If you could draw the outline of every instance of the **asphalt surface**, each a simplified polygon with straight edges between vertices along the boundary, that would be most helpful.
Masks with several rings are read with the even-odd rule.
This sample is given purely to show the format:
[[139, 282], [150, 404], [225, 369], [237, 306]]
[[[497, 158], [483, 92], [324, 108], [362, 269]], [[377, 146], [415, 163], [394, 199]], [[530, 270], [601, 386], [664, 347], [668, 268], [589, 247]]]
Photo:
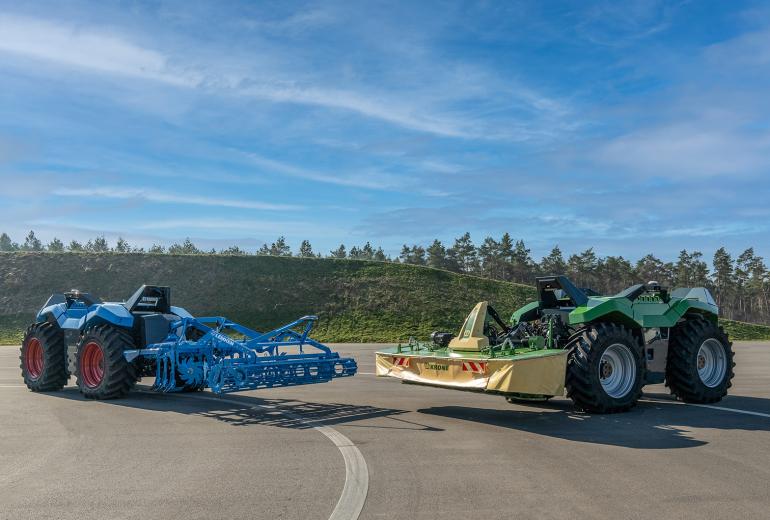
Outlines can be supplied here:
[[[327, 435], [337, 432], [363, 455], [369, 488], [360, 518], [448, 519], [486, 518], [630, 519], [669, 518], [770, 518], [770, 343], [736, 343], [736, 376], [730, 396], [717, 405], [728, 410], [689, 406], [670, 400], [663, 386], [648, 387], [643, 401], [630, 413], [606, 416], [576, 413], [568, 399], [556, 399], [543, 406], [509, 405], [502, 397], [401, 384], [397, 380], [374, 378], [373, 345], [339, 345], [338, 350], [358, 358], [360, 375], [328, 384], [232, 394], [224, 401], [197, 395], [160, 395], [137, 391], [128, 398], [109, 402], [84, 401], [73, 385], [50, 395], [29, 392], [20, 381], [17, 349], [0, 346], [0, 519], [183, 519], [247, 518], [328, 519], [352, 477], [338, 446]], [[327, 433], [312, 427], [329, 426]]]

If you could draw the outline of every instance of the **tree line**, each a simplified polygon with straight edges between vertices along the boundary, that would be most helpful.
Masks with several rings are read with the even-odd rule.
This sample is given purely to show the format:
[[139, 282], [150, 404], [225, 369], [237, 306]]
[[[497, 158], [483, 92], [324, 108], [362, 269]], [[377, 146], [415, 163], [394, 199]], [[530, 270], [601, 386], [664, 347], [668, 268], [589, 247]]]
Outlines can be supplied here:
[[[761, 323], [770, 323], [770, 273], [762, 257], [749, 248], [734, 257], [723, 247], [715, 251], [710, 267], [701, 252], [682, 250], [675, 262], [665, 262], [650, 253], [635, 261], [619, 256], [598, 256], [592, 248], [565, 257], [558, 246], [554, 246], [549, 254], [539, 260], [534, 259], [523, 240], [513, 240], [507, 232], [498, 239], [487, 237], [478, 245], [474, 244], [469, 233], [465, 233], [449, 245], [435, 239], [427, 248], [420, 244], [404, 245], [396, 259], [386, 255], [381, 247], [374, 248], [370, 242], [348, 248], [343, 244], [325, 254], [315, 251], [308, 240], [303, 240], [295, 255], [283, 236], [269, 245], [263, 244], [255, 255], [340, 258], [396, 262], [426, 266], [506, 281], [531, 284], [537, 275], [567, 274], [577, 286], [591, 288], [602, 294], [613, 294], [632, 284], [654, 280], [667, 287], [707, 287], [712, 291], [724, 318]], [[102, 235], [83, 243], [73, 240], [66, 245], [56, 237], [45, 245], [31, 230], [22, 243], [16, 243], [5, 233], [0, 234], [0, 251], [73, 251], [168, 254], [207, 254], [244, 255], [251, 254], [236, 246], [218, 250], [201, 250], [188, 238], [167, 248], [156, 244], [146, 250], [132, 245], [120, 237], [112, 247]]]

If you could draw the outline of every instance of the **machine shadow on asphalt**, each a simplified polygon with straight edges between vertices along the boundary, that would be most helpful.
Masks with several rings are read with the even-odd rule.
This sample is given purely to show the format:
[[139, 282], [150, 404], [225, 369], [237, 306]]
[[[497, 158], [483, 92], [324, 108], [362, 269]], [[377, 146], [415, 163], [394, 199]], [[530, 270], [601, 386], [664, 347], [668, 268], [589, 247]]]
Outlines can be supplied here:
[[[235, 426], [253, 426], [257, 425], [296, 429], [308, 429], [318, 426], [331, 426], [343, 424], [349, 426], [390, 429], [406, 429], [418, 431], [444, 431], [440, 429], [399, 418], [408, 411], [398, 409], [340, 403], [316, 403], [297, 399], [261, 398], [241, 395], [224, 397], [220, 399], [214, 393], [199, 393], [159, 394], [147, 391], [138, 391], [122, 399], [97, 401], [97, 403], [158, 412], [169, 412], [210, 418]], [[96, 402], [85, 398], [74, 388], [66, 388], [58, 392], [45, 395], [77, 401]], [[376, 418], [386, 418], [398, 422], [396, 426], [350, 424]]]
[[[595, 415], [577, 411], [569, 400], [558, 400], [543, 404], [532, 405], [536, 410], [521, 410], [528, 405], [520, 405], [509, 410], [477, 408], [461, 406], [444, 406], [419, 409], [418, 413], [484, 424], [577, 442], [625, 447], [637, 449], [674, 449], [698, 447], [709, 443], [693, 436], [692, 429], [711, 429], [757, 431], [770, 431], [770, 421], [763, 418], [728, 413], [703, 408], [681, 405], [666, 394], [645, 394], [646, 398], [660, 399], [660, 402], [640, 402], [633, 410], [621, 414]], [[731, 396], [727, 401], [732, 405], [740, 404], [748, 408], [766, 408], [770, 403], [770, 399], [739, 396]]]

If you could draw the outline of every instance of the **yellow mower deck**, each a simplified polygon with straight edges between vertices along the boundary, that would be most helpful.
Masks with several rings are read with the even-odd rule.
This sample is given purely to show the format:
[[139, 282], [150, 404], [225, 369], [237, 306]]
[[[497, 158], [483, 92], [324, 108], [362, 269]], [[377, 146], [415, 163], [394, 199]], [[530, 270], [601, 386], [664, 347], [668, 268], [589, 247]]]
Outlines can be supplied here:
[[559, 349], [518, 349], [510, 355], [490, 357], [479, 352], [459, 352], [448, 349], [434, 350], [422, 349], [409, 351], [409, 347], [396, 347], [376, 352], [376, 376], [391, 377], [410, 382], [457, 389], [482, 391], [501, 394], [527, 394], [549, 396], [563, 396], [567, 357], [567, 351]]

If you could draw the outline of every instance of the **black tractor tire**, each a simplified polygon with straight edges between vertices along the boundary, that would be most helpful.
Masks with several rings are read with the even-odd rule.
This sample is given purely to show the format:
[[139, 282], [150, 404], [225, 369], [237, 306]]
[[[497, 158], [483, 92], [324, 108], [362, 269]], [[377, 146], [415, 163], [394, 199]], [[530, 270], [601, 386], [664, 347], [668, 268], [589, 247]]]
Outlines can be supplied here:
[[65, 386], [69, 378], [66, 361], [67, 351], [63, 332], [57, 325], [47, 322], [33, 324], [26, 330], [20, 351], [20, 366], [24, 382], [30, 390], [38, 392], [60, 390]]
[[[666, 370], [666, 384], [673, 395], [685, 402], [692, 403], [713, 403], [721, 400], [727, 393], [734, 375], [734, 355], [731, 342], [722, 328], [713, 322], [700, 318], [692, 318], [677, 324], [671, 331]], [[723, 362], [721, 370], [712, 372], [705, 382], [699, 374], [699, 363], [705, 363], [705, 358], [701, 352], [702, 347], [715, 351], [720, 361], [712, 357], [714, 363]]]
[[[625, 326], [613, 323], [596, 323], [587, 327], [573, 339], [567, 348], [571, 349], [568, 360], [566, 379], [567, 396], [571, 398], [577, 407], [587, 412], [600, 414], [623, 412], [635, 406], [641, 396], [644, 377], [643, 349], [638, 338]], [[620, 386], [615, 395], [610, 395], [602, 383], [602, 375], [608, 380], [613, 374], [613, 370], [619, 370]], [[610, 361], [618, 359], [624, 363], [621, 368], [612, 368]], [[606, 352], [608, 357], [603, 359]]]
[[135, 348], [132, 337], [128, 332], [110, 325], [97, 325], [87, 329], [78, 346], [76, 364], [77, 384], [82, 394], [87, 398], [104, 400], [123, 397], [133, 388], [138, 379], [136, 365], [125, 360], [124, 351]]

